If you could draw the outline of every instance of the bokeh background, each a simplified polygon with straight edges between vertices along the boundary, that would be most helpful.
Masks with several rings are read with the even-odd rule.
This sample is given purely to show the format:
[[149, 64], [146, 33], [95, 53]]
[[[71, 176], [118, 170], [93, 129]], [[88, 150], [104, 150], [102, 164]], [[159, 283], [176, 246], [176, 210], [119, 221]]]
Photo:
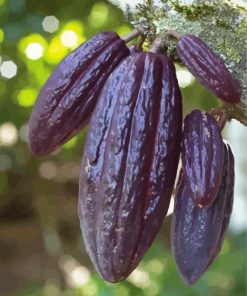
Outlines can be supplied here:
[[[66, 0], [0, 0], [0, 295], [29, 296], [68, 296], [72, 295], [83, 296], [108, 296], [115, 295], [119, 296], [138, 295], [157, 296], [161, 295], [210, 296], [230, 295], [235, 296], [246, 295], [246, 199], [247, 189], [246, 185], [247, 165], [246, 149], [247, 145], [246, 128], [234, 121], [227, 125], [223, 134], [232, 144], [236, 159], [236, 181], [234, 209], [229, 230], [220, 254], [209, 270], [194, 286], [189, 287], [185, 285], [178, 274], [170, 251], [169, 232], [171, 215], [166, 218], [157, 238], [140, 265], [127, 280], [119, 284], [108, 284], [97, 276], [85, 252], [77, 216], [77, 202], [79, 169], [86, 133], [86, 129], [66, 144], [58, 151], [50, 156], [38, 158], [31, 155], [27, 145], [28, 121], [34, 102], [41, 87], [56, 65], [72, 50], [96, 33], [105, 30], [113, 30], [123, 35], [131, 30], [131, 26], [125, 21], [121, 11], [105, 1], [79, 0], [70, 1]], [[177, 74], [184, 98], [184, 113], [188, 112], [194, 108], [208, 109], [220, 103], [195, 81], [189, 72], [177, 65]]]

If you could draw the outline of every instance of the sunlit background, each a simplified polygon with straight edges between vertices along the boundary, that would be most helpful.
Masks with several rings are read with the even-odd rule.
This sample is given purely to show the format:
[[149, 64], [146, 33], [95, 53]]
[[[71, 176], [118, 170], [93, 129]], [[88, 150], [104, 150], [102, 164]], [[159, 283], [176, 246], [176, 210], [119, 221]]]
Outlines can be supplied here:
[[[85, 252], [77, 218], [77, 201], [79, 169], [86, 129], [71, 140], [59, 151], [48, 157], [38, 158], [31, 156], [27, 148], [28, 119], [39, 90], [56, 65], [70, 52], [97, 32], [108, 30], [113, 30], [123, 35], [131, 30], [131, 26], [125, 22], [121, 11], [104, 1], [80, 0], [69, 1], [63, 0], [43, 1], [25, 0], [0, 0], [0, 295], [29, 296], [41, 295], [46, 296], [69, 295], [86, 296], [120, 296], [137, 295], [158, 296], [162, 295], [173, 296], [181, 295], [190, 296], [202, 295], [213, 296], [230, 295], [235, 296], [246, 295], [246, 228], [247, 163], [246, 150], [247, 145], [246, 128], [235, 121], [225, 127], [224, 134], [231, 144], [235, 153], [236, 163], [236, 183], [234, 208], [229, 231], [220, 254], [209, 270], [193, 287], [186, 287], [177, 272], [170, 250], [169, 234], [170, 216], [166, 218], [163, 226], [155, 242], [139, 266], [126, 281], [115, 285], [106, 283], [97, 276]], [[213, 106], [217, 106], [219, 102], [197, 83], [191, 74], [183, 68], [176, 66], [178, 79], [184, 96], [184, 108], [185, 114], [194, 108], [207, 110]]]

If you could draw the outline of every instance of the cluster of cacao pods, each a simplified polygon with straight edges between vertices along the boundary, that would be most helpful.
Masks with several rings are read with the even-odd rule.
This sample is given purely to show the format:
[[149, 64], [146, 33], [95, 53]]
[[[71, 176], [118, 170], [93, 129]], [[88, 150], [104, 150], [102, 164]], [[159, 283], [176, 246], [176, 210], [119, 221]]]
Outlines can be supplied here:
[[[167, 55], [156, 52], [144, 52], [138, 45], [128, 49], [125, 42], [141, 33], [137, 29], [131, 38], [120, 38], [115, 32], [107, 32], [96, 35], [67, 56], [54, 71], [43, 87], [32, 112], [29, 127], [29, 147], [33, 154], [42, 155], [52, 152], [76, 134], [90, 122], [81, 166], [78, 211], [86, 249], [98, 273], [108, 282], [117, 282], [126, 278], [137, 266], [152, 243], [167, 213], [177, 173], [180, 151], [182, 164], [176, 191], [171, 237], [173, 253], [180, 273], [188, 284], [194, 283], [210, 265], [220, 250], [229, 222], [233, 201], [234, 175], [234, 158], [229, 144], [222, 140], [221, 133], [218, 123], [212, 115], [196, 109], [186, 117], [182, 127], [182, 99], [176, 76], [174, 64]], [[238, 83], [234, 80], [221, 59], [198, 38], [190, 35], [180, 37], [177, 46], [177, 53], [180, 59], [197, 78], [220, 98], [231, 103], [239, 103], [240, 93]]]

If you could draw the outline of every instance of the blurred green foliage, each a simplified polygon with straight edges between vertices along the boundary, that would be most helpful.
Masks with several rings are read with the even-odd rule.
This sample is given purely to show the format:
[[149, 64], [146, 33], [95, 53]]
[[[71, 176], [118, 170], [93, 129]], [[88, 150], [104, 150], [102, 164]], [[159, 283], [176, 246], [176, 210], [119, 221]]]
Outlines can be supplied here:
[[[0, 0], [0, 153], [0, 295], [31, 296], [42, 295], [111, 296], [146, 295], [150, 296], [167, 295], [171, 296], [182, 295], [207, 295], [214, 296], [229, 295], [236, 296], [245, 295], [245, 263], [244, 234], [237, 236], [231, 233], [224, 244], [221, 254], [211, 268], [195, 286], [188, 287], [183, 283], [177, 272], [170, 252], [169, 241], [169, 218], [166, 222], [157, 239], [138, 268], [128, 280], [116, 285], [107, 284], [96, 275], [83, 248], [76, 210], [79, 168], [86, 131], [71, 140], [57, 153], [39, 159], [30, 155], [27, 144], [27, 125], [31, 110], [39, 90], [56, 65], [72, 50], [96, 33], [105, 30], [113, 30], [123, 35], [131, 30], [131, 26], [124, 20], [122, 12], [105, 1], [79, 0], [69, 1], [65, 0], [43, 1], [23, 0]], [[194, 80], [183, 89], [185, 113], [197, 107], [207, 110], [219, 102]], [[83, 284], [76, 277], [73, 285], [68, 284], [68, 271], [62, 272], [61, 258], [67, 254], [74, 257], [81, 266], [86, 266], [89, 275]], [[3, 64], [11, 60], [17, 67], [17, 74], [13, 75], [13, 67], [4, 69]], [[49, 21], [45, 22], [46, 16], [56, 16]], [[14, 76], [10, 79], [6, 78], [9, 73]], [[44, 27], [48, 28], [52, 33], [45, 31]], [[56, 31], [56, 19], [59, 23]]]
[[[164, 247], [162, 241], [156, 241], [148, 252], [140, 265], [134, 273], [124, 282], [117, 284], [110, 284], [103, 281], [96, 275], [93, 275], [87, 283], [74, 289], [70, 289], [60, 293], [59, 295], [68, 296], [130, 296], [134, 295], [139, 296], [157, 296], [161, 295], [166, 296], [180, 295], [187, 296], [220, 296], [231, 295], [238, 296], [245, 295], [245, 273], [246, 261], [243, 261], [246, 251], [243, 247], [243, 236], [241, 235], [233, 239], [229, 237], [225, 240], [222, 250], [217, 260], [199, 282], [190, 287], [186, 286], [182, 281], [175, 267], [174, 262], [169, 249]], [[13, 295], [20, 296], [42, 296], [44, 286], [37, 287], [30, 287]]]

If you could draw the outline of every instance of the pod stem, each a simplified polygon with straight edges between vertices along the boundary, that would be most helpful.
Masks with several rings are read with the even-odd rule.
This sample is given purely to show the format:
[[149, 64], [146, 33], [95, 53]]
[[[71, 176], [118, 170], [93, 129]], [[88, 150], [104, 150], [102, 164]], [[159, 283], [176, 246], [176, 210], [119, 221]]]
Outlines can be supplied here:
[[208, 113], [213, 116], [217, 122], [219, 127], [221, 131], [224, 129], [225, 125], [229, 119], [230, 119], [228, 114], [224, 109], [218, 108], [217, 109], [213, 109]]
[[131, 41], [135, 38], [141, 36], [141, 44], [143, 43], [146, 37], [144, 33], [144, 31], [142, 27], [139, 26], [137, 27], [131, 32], [120, 38], [126, 42], [124, 43], [127, 43]]
[[178, 40], [181, 37], [176, 31], [172, 30], [167, 30], [162, 32], [158, 35], [158, 36], [154, 41], [150, 49], [150, 52], [157, 53], [162, 53], [166, 47], [167, 48], [168, 48], [170, 43], [169, 38], [170, 37], [174, 37]]
[[149, 51], [154, 53], [158, 53], [162, 52], [166, 45], [165, 39], [164, 37], [164, 33], [161, 33], [154, 41]]
[[173, 37], [178, 40], [181, 38], [181, 35], [177, 33], [179, 32], [175, 32], [177, 31], [171, 29], [171, 30], [166, 31], [166, 34]]

